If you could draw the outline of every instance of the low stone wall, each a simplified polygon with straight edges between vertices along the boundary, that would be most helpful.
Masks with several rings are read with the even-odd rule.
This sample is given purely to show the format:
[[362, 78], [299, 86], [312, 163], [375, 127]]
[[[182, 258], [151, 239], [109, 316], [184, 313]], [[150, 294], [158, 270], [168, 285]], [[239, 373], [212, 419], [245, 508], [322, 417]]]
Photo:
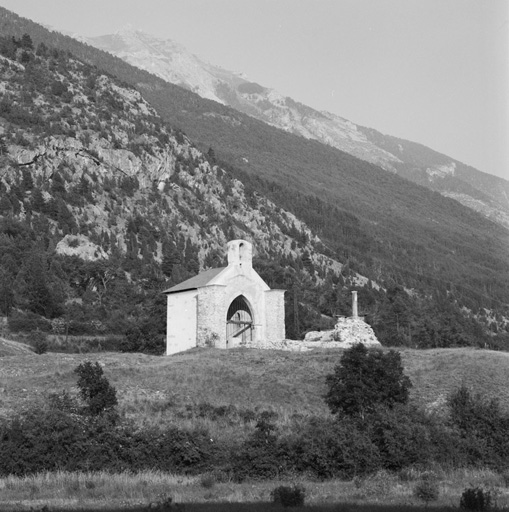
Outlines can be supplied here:
[[280, 350], [293, 351], [297, 352], [308, 351], [312, 349], [306, 346], [303, 341], [297, 340], [289, 340], [285, 339], [285, 340], [274, 341], [264, 340], [257, 342], [253, 342], [249, 344], [243, 345], [248, 348], [269, 349]]

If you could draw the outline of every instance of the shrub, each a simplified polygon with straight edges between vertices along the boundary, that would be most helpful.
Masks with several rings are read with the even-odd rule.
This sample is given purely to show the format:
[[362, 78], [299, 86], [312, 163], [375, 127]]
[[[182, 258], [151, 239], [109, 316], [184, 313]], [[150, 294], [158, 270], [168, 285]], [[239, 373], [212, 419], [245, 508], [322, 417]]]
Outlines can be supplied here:
[[210, 474], [203, 475], [201, 478], [200, 482], [201, 486], [207, 489], [213, 488], [216, 482], [214, 475], [209, 473]]
[[149, 506], [149, 509], [160, 511], [167, 511], [178, 510], [176, 505], [173, 501], [173, 497], [162, 492], [158, 497], [157, 501], [151, 502]]
[[423, 476], [413, 489], [413, 495], [420, 500], [424, 502], [427, 508], [430, 502], [438, 500], [439, 494], [439, 489], [438, 482], [435, 480], [434, 475], [428, 473], [423, 475]]
[[492, 495], [490, 491], [486, 490], [481, 487], [473, 487], [469, 488], [466, 488], [462, 494], [460, 501], [460, 508], [464, 510], [474, 511], [479, 512], [490, 510], [492, 504]]
[[35, 353], [41, 355], [47, 352], [49, 344], [48, 345], [47, 337], [46, 333], [41, 331], [37, 330], [31, 332], [29, 338], [31, 344], [33, 348]]
[[71, 320], [67, 327], [67, 333], [72, 336], [89, 335], [95, 334], [95, 328], [91, 322], [75, 320]]
[[312, 475], [319, 479], [339, 478], [348, 479], [374, 472], [381, 468], [381, 461], [377, 447], [372, 443], [365, 429], [361, 429], [358, 423], [354, 418], [344, 417], [337, 420], [330, 418], [311, 417], [300, 425], [294, 427], [293, 432], [278, 443], [277, 453], [280, 460], [284, 461], [290, 471]]
[[31, 474], [58, 469], [64, 471], [106, 471], [111, 472], [155, 470], [177, 473], [205, 473], [215, 466], [223, 449], [210, 441], [210, 437], [206, 432], [194, 431], [187, 432], [176, 428], [162, 429], [138, 429], [127, 423], [112, 423], [107, 415], [93, 416], [84, 416], [74, 413], [74, 405], [68, 396], [56, 396], [50, 408], [36, 408], [25, 411], [22, 415], [9, 420], [0, 420], [0, 476]]
[[51, 323], [44, 318], [34, 313], [30, 312], [26, 313], [15, 311], [8, 320], [8, 327], [13, 332], [27, 332], [39, 330], [45, 332], [51, 332]]
[[295, 507], [304, 505], [305, 495], [305, 488], [298, 485], [294, 485], [293, 487], [287, 486], [280, 486], [274, 489], [271, 493], [272, 500], [274, 504], [282, 505], [284, 507]]
[[458, 433], [468, 457], [467, 463], [482, 465], [500, 470], [505, 470], [509, 456], [509, 416], [503, 412], [497, 399], [493, 398], [489, 399], [481, 395], [470, 392], [466, 387], [462, 386], [451, 394], [448, 399], [448, 403], [450, 411], [450, 420]]
[[62, 412], [72, 414], [79, 414], [80, 408], [79, 402], [76, 397], [71, 396], [66, 390], [58, 393], [50, 393], [47, 399], [48, 405], [50, 410], [53, 409]]
[[86, 469], [82, 464], [84, 447], [90, 444], [89, 429], [75, 418], [61, 411], [54, 409], [47, 411], [34, 409], [26, 412], [23, 416], [14, 418], [0, 426], [0, 475], [23, 475], [56, 468], [60, 468], [70, 471], [82, 470]]
[[417, 409], [409, 405], [398, 405], [391, 409], [380, 407], [365, 417], [365, 421], [369, 424], [369, 435], [373, 444], [377, 446], [381, 459], [383, 467], [390, 471], [398, 471], [405, 467], [417, 464], [425, 464], [433, 455], [433, 438], [428, 418]]
[[104, 412], [113, 410], [117, 404], [116, 391], [111, 385], [104, 375], [101, 366], [97, 363], [86, 362], [79, 365], [75, 370], [79, 377], [77, 384], [80, 391], [80, 395], [85, 403], [88, 413], [94, 416]]
[[362, 344], [357, 344], [344, 351], [339, 364], [334, 368], [334, 373], [327, 376], [326, 381], [329, 389], [324, 398], [333, 414], [343, 413], [349, 415], [358, 414], [362, 416], [380, 406], [392, 408], [397, 403], [405, 404], [408, 400], [411, 384], [410, 379], [404, 374], [400, 354], [393, 350], [386, 352], [379, 349], [368, 349]]
[[507, 469], [502, 470], [501, 475], [501, 477], [504, 483], [505, 487], [509, 487], [509, 469], [505, 468]]
[[277, 436], [275, 425], [264, 420], [260, 419], [255, 427], [255, 431], [249, 439], [235, 452], [232, 462], [232, 467], [234, 479], [239, 483], [249, 477], [255, 479], [264, 479], [264, 480], [276, 478], [281, 473], [281, 458], [278, 453]]
[[162, 334], [158, 332], [156, 327], [152, 323], [147, 321], [138, 326], [128, 328], [123, 339], [120, 344], [120, 348], [122, 352], [141, 352], [147, 354], [158, 355], [162, 355], [165, 350], [164, 340]]
[[395, 475], [385, 470], [380, 470], [373, 474], [367, 476], [361, 480], [361, 484], [355, 486], [363, 490], [364, 497], [374, 498], [385, 501], [392, 492], [394, 488], [396, 479]]

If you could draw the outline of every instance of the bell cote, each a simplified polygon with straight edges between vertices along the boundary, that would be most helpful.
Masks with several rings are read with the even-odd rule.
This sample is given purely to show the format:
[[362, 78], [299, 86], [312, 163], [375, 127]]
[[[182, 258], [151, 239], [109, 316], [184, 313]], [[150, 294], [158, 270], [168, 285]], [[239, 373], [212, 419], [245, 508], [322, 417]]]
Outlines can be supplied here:
[[233, 240], [229, 241], [227, 245], [228, 249], [227, 258], [228, 256], [228, 266], [235, 265], [239, 265], [242, 267], [252, 267], [252, 245], [250, 242], [243, 240]]

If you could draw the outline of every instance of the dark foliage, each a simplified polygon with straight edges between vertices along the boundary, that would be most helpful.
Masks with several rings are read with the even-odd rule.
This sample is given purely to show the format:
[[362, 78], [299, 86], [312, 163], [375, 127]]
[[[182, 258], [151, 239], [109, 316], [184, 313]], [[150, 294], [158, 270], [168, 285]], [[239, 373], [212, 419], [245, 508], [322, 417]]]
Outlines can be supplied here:
[[286, 467], [289, 472], [304, 473], [310, 474], [321, 480], [332, 478], [338, 478], [347, 479], [368, 474], [382, 468], [383, 464], [377, 447], [370, 438], [369, 432], [360, 425], [354, 418], [344, 417], [335, 422], [332, 418], [311, 418], [302, 425], [297, 428], [289, 435], [279, 440], [278, 447], [279, 456], [286, 463]]
[[490, 491], [479, 487], [474, 487], [465, 489], [460, 500], [460, 509], [469, 511], [484, 512], [490, 510], [493, 504], [492, 495]]
[[23, 475], [52, 470], [75, 471], [140, 471], [148, 469], [184, 473], [188, 472], [197, 473], [211, 469], [210, 462], [214, 449], [209, 437], [203, 432], [187, 432], [172, 428], [165, 430], [138, 430], [127, 424], [113, 424], [107, 415], [91, 417], [74, 414], [53, 407], [48, 410], [33, 410], [11, 420], [0, 422], [0, 476]]
[[438, 499], [440, 492], [439, 485], [436, 479], [430, 474], [426, 474], [418, 481], [413, 490], [413, 495], [417, 498], [425, 503], [427, 508], [429, 503]]
[[35, 353], [40, 355], [45, 353], [48, 351], [48, 347], [47, 334], [42, 331], [36, 330], [38, 331], [33, 331], [30, 335], [30, 342], [33, 347]]
[[277, 487], [271, 491], [272, 502], [277, 505], [280, 505], [284, 507], [299, 507], [304, 505], [305, 497], [305, 488], [298, 485], [292, 486], [281, 486]]
[[278, 456], [277, 441], [277, 434], [275, 425], [264, 419], [257, 421], [255, 431], [249, 440], [244, 443], [234, 455], [231, 467], [235, 480], [240, 482], [248, 478], [264, 480], [276, 478], [284, 469]]
[[410, 379], [404, 374], [400, 354], [393, 350], [387, 352], [377, 349], [369, 349], [361, 344], [357, 344], [345, 351], [333, 374], [327, 376], [326, 381], [329, 389], [325, 397], [326, 402], [333, 414], [343, 413], [349, 415], [362, 415], [374, 411], [377, 406], [392, 407], [396, 404], [407, 402], [411, 385]]
[[8, 324], [10, 331], [17, 332], [23, 331], [27, 332], [40, 331], [47, 333], [51, 331], [51, 325], [48, 320], [35, 314], [31, 313], [14, 312], [8, 319]]
[[77, 383], [80, 393], [82, 399], [86, 405], [86, 410], [90, 415], [95, 416], [100, 415], [106, 412], [112, 412], [117, 404], [116, 391], [105, 376], [101, 367], [98, 362], [92, 363], [88, 361], [79, 365], [74, 371], [79, 377]]
[[464, 446], [468, 464], [483, 467], [492, 467], [496, 469], [506, 468], [509, 457], [509, 416], [501, 410], [499, 403], [496, 398], [488, 399], [478, 394], [474, 394], [464, 386], [462, 386], [448, 397], [451, 424], [456, 430]]
[[[165, 334], [164, 330], [158, 328], [158, 323], [153, 320], [147, 320], [138, 325], [132, 326], [127, 331], [120, 345], [120, 350], [123, 352], [139, 352], [156, 355], [162, 355], [165, 351]], [[161, 313], [160, 318], [164, 318], [164, 313]]]

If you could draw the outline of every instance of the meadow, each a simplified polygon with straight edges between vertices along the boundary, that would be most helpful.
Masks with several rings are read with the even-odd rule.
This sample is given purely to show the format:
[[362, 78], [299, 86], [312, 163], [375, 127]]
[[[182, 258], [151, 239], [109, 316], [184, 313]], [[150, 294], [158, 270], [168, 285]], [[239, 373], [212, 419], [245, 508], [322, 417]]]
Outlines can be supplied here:
[[[43, 402], [51, 394], [66, 390], [77, 395], [75, 368], [84, 361], [98, 361], [117, 392], [119, 416], [141, 427], [154, 427], [205, 428], [216, 442], [241, 442], [249, 437], [255, 429], [255, 415], [268, 414], [283, 434], [295, 422], [310, 415], [326, 416], [330, 413], [322, 398], [326, 390], [325, 377], [339, 361], [342, 352], [336, 350], [295, 353], [278, 351], [198, 349], [169, 357], [112, 353], [82, 354], [20, 354], [0, 358], [0, 417], [6, 418]], [[424, 473], [432, 472], [440, 490], [438, 501], [429, 504], [428, 510], [456, 510], [464, 488], [480, 486], [491, 491], [500, 508], [509, 507], [509, 476], [489, 470], [415, 466], [395, 472], [380, 471], [373, 475], [353, 478], [347, 481], [334, 480], [320, 481], [301, 474], [290, 480], [234, 482], [228, 475], [202, 474], [190, 476], [151, 471], [114, 474], [103, 472], [45, 472], [23, 477], [8, 476], [0, 479], [0, 510], [39, 510], [46, 506], [51, 510], [142, 510], [171, 496], [175, 502], [185, 504], [186, 511], [247, 510], [279, 510], [271, 501], [271, 491], [279, 485], [302, 484], [306, 490], [306, 510], [360, 511], [425, 510], [426, 506], [413, 495], [415, 486]], [[505, 385], [509, 376], [509, 356], [505, 353], [464, 348], [460, 349], [401, 350], [405, 372], [412, 380], [411, 401], [428, 410], [440, 413], [449, 393], [461, 385], [499, 399], [504, 410], [509, 411], [509, 391]]]
[[[325, 392], [325, 375], [330, 373], [341, 357], [341, 350], [318, 350], [300, 353], [268, 350], [240, 349], [225, 351], [210, 349], [195, 349], [184, 353], [163, 357], [140, 354], [107, 352], [82, 354], [49, 353], [38, 355], [29, 352], [0, 359], [0, 416], [11, 414], [23, 405], [38, 402], [50, 393], [66, 390], [77, 393], [74, 369], [83, 361], [99, 361], [107, 378], [117, 389], [120, 412], [138, 422], [173, 422], [175, 409], [205, 402], [215, 406], [232, 405], [240, 409], [271, 410], [277, 413], [281, 422], [295, 414], [329, 414], [322, 397]], [[412, 381], [410, 400], [423, 407], [439, 407], [449, 393], [463, 384], [475, 391], [499, 399], [503, 409], [509, 410], [509, 353], [469, 348], [420, 350], [404, 349], [400, 351], [405, 371]]]
[[469, 486], [482, 486], [493, 491], [499, 510], [509, 509], [509, 490], [503, 477], [487, 470], [467, 470], [443, 471], [437, 470], [440, 493], [438, 500], [427, 507], [412, 494], [420, 472], [412, 471], [397, 475], [381, 472], [368, 478], [349, 481], [332, 480], [320, 482], [298, 479], [290, 481], [248, 482], [240, 484], [229, 482], [211, 484], [204, 475], [189, 477], [149, 471], [137, 474], [77, 473], [52, 472], [21, 478], [9, 477], [0, 479], [0, 511], [40, 509], [46, 505], [51, 511], [134, 510], [147, 510], [151, 503], [156, 504], [171, 495], [175, 504], [185, 504], [180, 509], [188, 512], [223, 511], [243, 511], [284, 510], [271, 503], [271, 491], [279, 485], [302, 484], [306, 490], [306, 503], [303, 509], [311, 511], [357, 512], [422, 511], [426, 509], [436, 511], [457, 510], [462, 491]]

